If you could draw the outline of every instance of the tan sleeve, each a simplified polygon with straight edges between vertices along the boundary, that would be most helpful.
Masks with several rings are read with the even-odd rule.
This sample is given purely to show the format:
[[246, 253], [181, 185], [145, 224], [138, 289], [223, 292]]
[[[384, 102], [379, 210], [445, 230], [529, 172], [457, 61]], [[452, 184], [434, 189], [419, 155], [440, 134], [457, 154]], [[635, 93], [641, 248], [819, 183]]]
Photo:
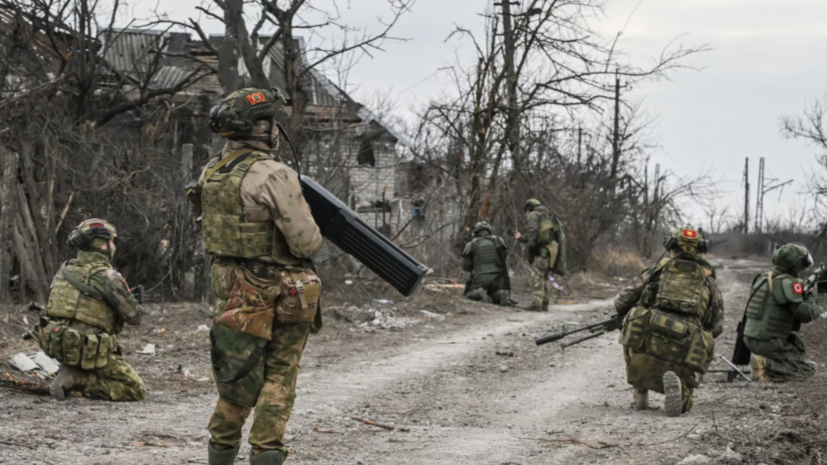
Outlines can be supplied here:
[[254, 164], [246, 174], [241, 186], [241, 196], [245, 216], [248, 221], [264, 221], [272, 219], [277, 227], [283, 234], [293, 255], [300, 258], [310, 258], [318, 252], [322, 244], [321, 233], [313, 218], [309, 207], [302, 194], [300, 183], [294, 172], [276, 161], [264, 160]]

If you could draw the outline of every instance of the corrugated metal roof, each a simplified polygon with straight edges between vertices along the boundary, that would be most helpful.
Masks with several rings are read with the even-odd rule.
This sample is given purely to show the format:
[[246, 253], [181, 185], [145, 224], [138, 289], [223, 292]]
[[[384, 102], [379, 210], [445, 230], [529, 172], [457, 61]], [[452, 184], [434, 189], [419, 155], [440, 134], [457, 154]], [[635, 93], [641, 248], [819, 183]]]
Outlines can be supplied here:
[[155, 31], [148, 31], [144, 32], [129, 30], [115, 30], [104, 33], [104, 58], [117, 73], [128, 75], [144, 75], [149, 72], [155, 56], [161, 44], [162, 36]]

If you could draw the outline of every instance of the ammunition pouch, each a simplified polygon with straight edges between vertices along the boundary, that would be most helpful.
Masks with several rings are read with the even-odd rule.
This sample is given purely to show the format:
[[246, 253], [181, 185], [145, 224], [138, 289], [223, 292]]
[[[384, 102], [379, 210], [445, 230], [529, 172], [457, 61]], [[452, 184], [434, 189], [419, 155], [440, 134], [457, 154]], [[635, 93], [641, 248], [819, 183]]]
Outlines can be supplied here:
[[277, 300], [275, 308], [278, 321], [284, 323], [313, 323], [318, 309], [321, 287], [321, 281], [312, 270], [289, 267], [279, 271], [281, 290], [281, 294]]
[[619, 337], [619, 343], [625, 347], [633, 348], [638, 350], [642, 349], [646, 340], [646, 334], [649, 322], [650, 312], [648, 308], [644, 307], [636, 307], [629, 312], [624, 319], [621, 333]]
[[700, 324], [657, 309], [652, 309], [648, 320], [647, 337], [643, 348], [646, 353], [661, 360], [686, 367], [694, 372], [705, 373], [714, 354], [715, 343], [712, 334], [702, 328]]
[[66, 325], [54, 320], [44, 319], [38, 328], [33, 331], [36, 336], [42, 350], [49, 356], [66, 365], [78, 367], [85, 370], [91, 370], [104, 367], [108, 364], [110, 355], [118, 353], [118, 346], [116, 336], [104, 333], [96, 334], [89, 334], [70, 328]]

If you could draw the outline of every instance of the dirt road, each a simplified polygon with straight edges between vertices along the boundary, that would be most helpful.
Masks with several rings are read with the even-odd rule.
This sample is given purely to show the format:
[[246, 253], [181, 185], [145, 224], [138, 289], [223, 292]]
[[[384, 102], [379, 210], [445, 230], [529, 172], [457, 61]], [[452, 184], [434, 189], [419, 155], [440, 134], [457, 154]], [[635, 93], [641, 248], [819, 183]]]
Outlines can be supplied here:
[[[609, 315], [610, 300], [593, 300], [575, 305], [559, 305], [542, 314], [462, 302], [449, 313], [440, 313], [440, 300], [431, 301], [425, 322], [396, 331], [379, 330], [342, 321], [308, 344], [294, 413], [288, 427], [289, 464], [463, 464], [676, 463], [697, 452], [719, 461], [727, 446], [705, 440], [711, 431], [736, 426], [722, 409], [727, 404], [755, 389], [742, 383], [723, 384], [723, 375], [709, 375], [697, 393], [693, 413], [673, 420], [665, 417], [662, 411], [632, 412], [621, 352], [614, 333], [562, 351], [554, 344], [536, 348], [533, 338], [546, 332], [601, 319]], [[135, 332], [130, 342], [132, 352], [148, 341], [170, 341], [154, 360], [129, 356], [152, 389], [149, 400], [133, 404], [115, 404], [76, 399], [61, 403], [10, 392], [0, 392], [0, 463], [97, 464], [168, 464], [205, 463], [206, 425], [216, 397], [208, 377], [206, 333], [195, 331], [159, 331], [156, 327]], [[728, 325], [734, 327], [734, 315], [744, 303], [747, 279], [757, 268], [757, 263], [727, 260], [718, 269], [729, 312]], [[719, 352], [731, 353], [732, 327], [719, 341]], [[157, 324], [174, 322], [166, 308], [155, 315]], [[367, 425], [357, 419], [374, 421], [390, 428]], [[236, 463], [246, 463], [246, 444]], [[766, 420], [757, 408], [755, 413], [755, 422]], [[661, 405], [661, 396], [653, 395], [652, 404]], [[207, 311], [198, 317], [208, 322]], [[186, 367], [175, 366], [181, 359]]]

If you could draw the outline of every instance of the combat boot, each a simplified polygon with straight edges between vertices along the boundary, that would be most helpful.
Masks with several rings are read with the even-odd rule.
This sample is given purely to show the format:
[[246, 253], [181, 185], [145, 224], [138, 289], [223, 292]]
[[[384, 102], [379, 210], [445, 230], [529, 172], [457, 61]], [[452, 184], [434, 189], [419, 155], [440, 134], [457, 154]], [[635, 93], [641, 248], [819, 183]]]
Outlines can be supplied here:
[[767, 381], [766, 369], [767, 365], [765, 357], [752, 354], [750, 361], [751, 374], [750, 374], [752, 381]]
[[631, 406], [633, 409], [639, 411], [648, 409], [648, 389], [641, 389], [633, 388], [633, 400]]
[[239, 448], [220, 450], [214, 447], [211, 441], [208, 444], [208, 465], [233, 465]]
[[63, 401], [67, 391], [74, 390], [80, 390], [86, 386], [88, 375], [87, 373], [79, 369], [62, 364], [55, 379], [51, 385], [50, 390], [52, 396], [59, 401]]
[[671, 371], [667, 371], [663, 376], [663, 382], [665, 398], [664, 405], [665, 411], [667, 416], [672, 417], [680, 416], [683, 411], [683, 406], [682, 387], [680, 379], [677, 374]]
[[269, 450], [258, 454], [250, 456], [250, 465], [282, 465], [284, 462], [282, 458], [282, 452], [277, 450]]

